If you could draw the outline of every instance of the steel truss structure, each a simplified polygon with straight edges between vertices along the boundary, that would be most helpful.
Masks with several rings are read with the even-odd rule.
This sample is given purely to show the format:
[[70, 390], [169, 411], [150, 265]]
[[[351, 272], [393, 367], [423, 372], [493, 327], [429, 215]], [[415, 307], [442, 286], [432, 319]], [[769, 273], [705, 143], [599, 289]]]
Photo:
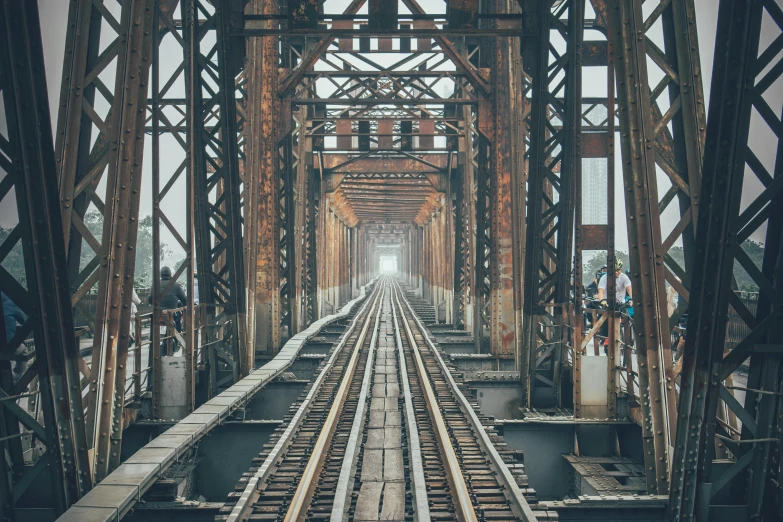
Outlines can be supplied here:
[[[780, 39], [783, 28], [783, 11], [776, 2], [722, 2], [720, 6], [717, 31], [725, 37], [717, 39], [705, 146], [695, 262], [700, 269], [693, 272], [687, 336], [674, 453], [669, 513], [673, 518], [695, 516], [699, 521], [721, 516], [746, 520], [773, 520], [781, 516], [780, 462], [781, 426], [781, 334], [780, 325], [781, 213], [780, 209], [781, 143], [780, 117], [771, 109], [770, 89], [781, 76], [780, 45], [761, 46], [762, 20], [768, 16]], [[758, 308], [753, 314], [737, 298], [731, 282], [734, 267], [743, 266], [760, 288]], [[732, 307], [748, 326], [748, 334], [731, 349], [724, 349], [727, 313]], [[765, 158], [759, 144], [752, 142], [751, 122], [754, 111], [777, 144], [774, 158]], [[741, 246], [746, 239], [761, 232], [766, 246], [761, 267], [753, 263]], [[748, 367], [746, 386], [730, 386], [730, 377], [742, 364]], [[763, 188], [748, 202], [742, 203], [743, 188], [758, 178]], [[742, 423], [740, 429], [725, 420], [720, 411], [725, 408]], [[731, 453], [727, 456], [718, 448], [722, 445]], [[736, 391], [744, 391], [744, 403]]]
[[[185, 358], [185, 414], [242, 377], [312, 322], [338, 309], [378, 273], [381, 259], [394, 259], [400, 275], [436, 322], [465, 330], [468, 346], [519, 375], [522, 416], [573, 414], [570, 422], [636, 423], [648, 494], [668, 496], [671, 519], [774, 520], [781, 517], [783, 401], [780, 314], [781, 230], [780, 90], [783, 13], [779, 0], [720, 0], [709, 115], [705, 111], [694, 0], [492, 0], [449, 0], [439, 13], [429, 13], [415, 0], [366, 0], [348, 2], [343, 13], [326, 13], [312, 0], [75, 0], [70, 3], [56, 130], [51, 130], [37, 3], [1, 0], [0, 86], [4, 120], [0, 132], [0, 200], [16, 217], [0, 238], [0, 290], [27, 316], [17, 329], [4, 317], [0, 348], [1, 519], [30, 504], [31, 483], [44, 475], [53, 487], [47, 513], [60, 514], [121, 464], [123, 433], [148, 399], [153, 423], [170, 411], [164, 391], [167, 356]], [[601, 311], [608, 328], [606, 355], [585, 349], [604, 323], [584, 327], [582, 252], [597, 251], [614, 265], [615, 142], [619, 140], [634, 312], [632, 321], [617, 311]], [[132, 313], [140, 220], [151, 191], [152, 273], [149, 313]], [[607, 222], [585, 220], [583, 160], [605, 160], [600, 190]], [[582, 402], [587, 356], [607, 370], [602, 418]], [[757, 310], [744, 305], [734, 280], [740, 267], [760, 289]], [[673, 371], [672, 331], [688, 313], [682, 370]], [[599, 66], [606, 71], [606, 95], [585, 96], [585, 70]], [[178, 284], [188, 297], [181, 308], [164, 310], [160, 302]], [[729, 314], [744, 322], [744, 338], [726, 343]], [[764, 238], [764, 260], [756, 265], [742, 245]], [[171, 280], [158, 279], [160, 268], [176, 257]], [[668, 287], [681, 297], [673, 313], [666, 308]], [[7, 268], [20, 257], [22, 271]], [[734, 380], [746, 368], [747, 382]]]
[[[242, 1], [218, 3], [213, 7], [204, 2], [195, 0], [191, 3], [183, 3], [185, 27], [183, 37], [187, 50], [186, 84], [189, 88], [190, 120], [189, 151], [197, 197], [195, 231], [198, 256], [200, 301], [207, 307], [207, 322], [215, 326], [208, 329], [207, 342], [215, 347], [209, 350], [210, 388], [213, 394], [220, 388], [234, 382], [249, 370], [243, 363], [248, 349], [246, 338], [245, 273], [243, 264], [240, 189], [241, 179], [239, 168], [240, 155], [236, 95], [237, 78], [243, 66], [244, 42], [231, 36], [233, 14], [242, 15]], [[208, 34], [214, 35], [214, 44], [205, 39]], [[219, 375], [225, 366], [226, 376]]]
[[[574, 181], [581, 166], [580, 136], [581, 116], [581, 57], [584, 21], [584, 2], [577, 0], [555, 3], [529, 2], [523, 5], [523, 11], [532, 15], [525, 18], [526, 27], [533, 35], [523, 41], [523, 63], [531, 79], [530, 141], [529, 150], [527, 247], [525, 263], [525, 315], [520, 369], [524, 386], [523, 403], [527, 406], [561, 406], [560, 377], [564, 342], [567, 338], [563, 310], [569, 295], [570, 266], [572, 253]], [[556, 33], [566, 46], [562, 53], [556, 52], [551, 33]]]
[[[7, 300], [13, 302], [27, 318], [13, 318], [22, 324], [13, 336], [7, 336], [12, 326], [3, 320], [4, 335], [0, 336], [0, 393], [3, 401], [0, 410], [0, 436], [3, 442], [2, 453], [3, 471], [0, 475], [0, 513], [10, 517], [20, 501], [30, 494], [30, 487], [41, 474], [47, 475], [51, 486], [51, 510], [57, 515], [92, 488], [93, 481], [87, 449], [88, 436], [80, 384], [78, 340], [75, 338], [61, 213], [57, 200], [57, 172], [46, 85], [37, 3], [3, 2], [0, 6], [0, 26], [4, 32], [0, 56], [0, 92], [3, 102], [3, 135], [0, 139], [0, 168], [3, 172], [0, 193], [3, 208], [16, 208], [16, 223], [0, 244], [0, 259], [21, 255], [24, 260], [24, 273], [17, 276], [0, 267], [0, 288], [3, 294], [4, 315], [10, 319]], [[35, 444], [35, 439], [45, 446], [45, 451], [31, 467], [25, 468], [25, 450]], [[34, 349], [31, 354], [23, 343], [32, 334]], [[27, 403], [27, 408], [16, 402], [21, 398]]]

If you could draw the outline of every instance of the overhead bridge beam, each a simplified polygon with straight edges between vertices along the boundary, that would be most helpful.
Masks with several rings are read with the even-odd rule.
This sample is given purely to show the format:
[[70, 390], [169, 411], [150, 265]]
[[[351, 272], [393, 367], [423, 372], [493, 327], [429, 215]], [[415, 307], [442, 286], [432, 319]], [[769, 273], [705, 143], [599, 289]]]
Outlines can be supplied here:
[[431, 28], [427, 29], [407, 29], [399, 28], [385, 29], [381, 28], [371, 29], [344, 29], [340, 28], [322, 29], [265, 29], [260, 26], [262, 22], [254, 20], [246, 20], [244, 30], [231, 36], [262, 37], [275, 36], [290, 37], [294, 36], [307, 37], [331, 37], [336, 38], [385, 37], [405, 38], [440, 37], [519, 37], [523, 35], [521, 29], [504, 29], [496, 28], [461, 30]]

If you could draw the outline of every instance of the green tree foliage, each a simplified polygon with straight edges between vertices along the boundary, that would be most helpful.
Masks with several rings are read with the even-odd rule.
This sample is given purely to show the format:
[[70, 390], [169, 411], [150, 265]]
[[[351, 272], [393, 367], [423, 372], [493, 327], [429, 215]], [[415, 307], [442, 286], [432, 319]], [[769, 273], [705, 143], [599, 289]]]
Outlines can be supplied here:
[[[594, 276], [601, 268], [607, 264], [607, 255], [606, 251], [598, 251], [585, 263], [583, 263], [583, 275], [582, 273], [583, 284], [586, 285], [590, 283]], [[630, 267], [628, 254], [622, 251], [615, 251], [615, 257], [623, 262], [624, 270]]]
[[[749, 292], [758, 292], [758, 285], [752, 279], [745, 269], [741, 267], [739, 263], [735, 262], [734, 267], [734, 274], [736, 281], [738, 290]], [[742, 245], [743, 250], [753, 262], [756, 267], [760, 270], [761, 269], [764, 253], [764, 244], [751, 240], [746, 240]]]
[[[148, 215], [140, 220], [138, 228], [136, 246], [135, 275], [135, 286], [140, 287], [150, 286], [152, 282], [153, 258], [152, 217]], [[103, 216], [95, 210], [90, 210], [85, 215], [83, 220], [85, 225], [94, 237], [100, 242], [103, 231]], [[97, 253], [83, 240], [80, 262], [81, 268], [84, 269]], [[160, 256], [161, 263], [169, 255], [170, 250], [165, 243], [161, 243]]]
[[[136, 286], [148, 286], [152, 284], [152, 216], [146, 216], [139, 221], [139, 229], [136, 241], [136, 261], [135, 280]], [[84, 216], [84, 224], [99, 243], [103, 235], [103, 216], [97, 210], [90, 210]], [[24, 278], [24, 261], [22, 254], [21, 245], [17, 245], [18, 255], [13, 261], [13, 271], [6, 267], [18, 280], [20, 275]], [[82, 249], [79, 263], [82, 271], [96, 254], [87, 242], [82, 239]], [[166, 244], [161, 243], [160, 254], [161, 262], [168, 256], [171, 251]], [[0, 242], [4, 239], [11, 231], [0, 228]]]
[[[739, 263], [735, 262], [733, 272], [737, 290], [748, 292], [758, 292], [758, 286], [752, 279], [748, 273]], [[759, 242], [751, 240], [747, 240], [741, 245], [744, 251], [760, 271], [764, 253], [764, 245]], [[670, 255], [679, 265], [684, 267], [684, 252], [681, 246], [673, 246], [669, 252]], [[700, 267], [695, 268], [700, 270]]]
[[[583, 266], [583, 283], [588, 285], [594, 275], [602, 266], [606, 264], [606, 251], [597, 251]], [[735, 262], [734, 269], [734, 275], [737, 290], [749, 292], [758, 292], [758, 287], [744, 268], [739, 263]], [[742, 248], [758, 269], [761, 269], [764, 252], [764, 245], [759, 242], [751, 240], [747, 240], [742, 244]], [[674, 261], [683, 268], [684, 266], [684, 251], [682, 247], [675, 246], [670, 249], [669, 254]], [[619, 259], [622, 260], [625, 268], [630, 268], [629, 259], [626, 253], [618, 250], [616, 254]]]
[[[2, 262], [2, 267], [9, 272], [12, 277], [18, 281], [21, 285], [26, 287], [26, 280], [25, 273], [24, 258], [21, 240], [17, 240], [14, 246]], [[13, 228], [8, 228], [0, 227], [0, 244], [3, 244], [13, 231]]]

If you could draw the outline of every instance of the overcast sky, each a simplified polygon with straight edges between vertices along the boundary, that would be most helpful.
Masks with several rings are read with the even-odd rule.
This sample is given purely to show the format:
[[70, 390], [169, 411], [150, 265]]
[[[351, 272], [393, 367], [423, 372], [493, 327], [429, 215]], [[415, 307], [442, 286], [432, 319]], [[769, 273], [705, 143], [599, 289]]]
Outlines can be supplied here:
[[[44, 40], [46, 69], [51, 110], [53, 114], [53, 126], [56, 127], [56, 115], [62, 71], [63, 49], [70, 1], [64, 0], [38, 0], [41, 14], [41, 23]], [[697, 16], [703, 78], [708, 80], [711, 76], [717, 12], [717, 2], [713, 0], [695, 0]], [[764, 135], [765, 125], [755, 125], [751, 138], [760, 144], [756, 153], [770, 169], [775, 157], [775, 142], [773, 137]], [[144, 195], [140, 211], [142, 217], [151, 213], [150, 150], [147, 144], [145, 152], [143, 187]], [[616, 205], [617, 249], [627, 250], [624, 203], [619, 198]], [[164, 205], [164, 210], [177, 227], [184, 227], [182, 197], [171, 197]], [[163, 171], [175, 169], [181, 160], [176, 147], [169, 148], [164, 140], [162, 167]], [[584, 95], [601, 95], [599, 91], [605, 91], [605, 82], [592, 80], [591, 75], [584, 75]], [[780, 114], [783, 103], [783, 88], [770, 88], [773, 98], [768, 100], [775, 114]], [[0, 212], [0, 224], [7, 226], [16, 222], [15, 211], [4, 204]], [[429, 13], [442, 12], [446, 4], [437, 0], [424, 0], [420, 3]], [[616, 164], [616, 193], [619, 197], [623, 192], [618, 142]], [[664, 235], [676, 224], [675, 208], [663, 216]], [[341, 11], [347, 0], [328, 0], [325, 10], [330, 13]], [[777, 36], [770, 29], [770, 24], [766, 23], [762, 35], [762, 48]], [[759, 191], [759, 185], [744, 188], [744, 200]], [[172, 194], [176, 196], [178, 191], [184, 190], [184, 185], [175, 185]], [[174, 241], [169, 234], [164, 234], [164, 241], [171, 245]], [[669, 187], [662, 178], [659, 186], [663, 190]], [[166, 60], [168, 48], [161, 51], [162, 60]], [[170, 59], [175, 67], [181, 58], [174, 57]], [[705, 95], [709, 100], [709, 85], [704, 85]], [[645, 9], [651, 10], [653, 2], [646, 2]], [[181, 254], [174, 253], [171, 261], [181, 258]], [[112, 2], [107, 0], [106, 4], [113, 10]], [[170, 47], [175, 52], [177, 47]], [[366, 12], [366, 4], [362, 12]]]

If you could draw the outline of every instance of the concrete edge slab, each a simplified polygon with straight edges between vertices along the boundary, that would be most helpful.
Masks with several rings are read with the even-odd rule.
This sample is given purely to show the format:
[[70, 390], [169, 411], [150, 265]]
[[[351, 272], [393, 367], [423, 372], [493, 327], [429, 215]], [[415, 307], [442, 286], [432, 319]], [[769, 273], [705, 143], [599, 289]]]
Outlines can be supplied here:
[[61, 516], [57, 522], [87, 522], [118, 521], [135, 504], [154, 481], [140, 472], [139, 465], [155, 465], [157, 476], [164, 471], [200, 438], [216, 426], [235, 409], [247, 401], [259, 390], [291, 365], [308, 339], [315, 336], [324, 326], [343, 318], [350, 314], [358, 303], [366, 297], [366, 288], [362, 287], [358, 297], [350, 301], [334, 314], [316, 321], [305, 330], [294, 336], [273, 359], [214, 398], [234, 398], [224, 410], [222, 404], [206, 403], [135, 453], [113, 472], [121, 482], [130, 482], [134, 471], [139, 472], [136, 482], [131, 484], [118, 484], [100, 483]]

